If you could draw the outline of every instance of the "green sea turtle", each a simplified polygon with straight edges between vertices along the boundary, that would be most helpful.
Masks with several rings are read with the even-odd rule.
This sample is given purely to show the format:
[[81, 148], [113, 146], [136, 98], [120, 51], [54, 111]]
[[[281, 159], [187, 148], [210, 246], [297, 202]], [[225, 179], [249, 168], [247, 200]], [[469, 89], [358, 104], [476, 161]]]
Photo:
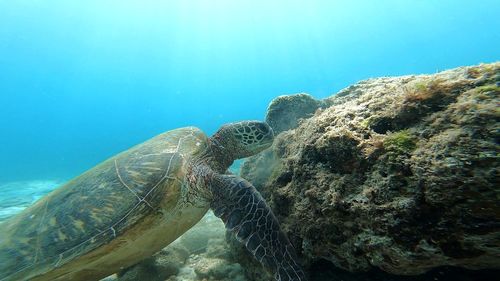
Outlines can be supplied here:
[[255, 154], [270, 146], [273, 140], [273, 130], [265, 123], [254, 120], [223, 125], [210, 139], [198, 128], [190, 127], [173, 130], [159, 135], [107, 160], [52, 192], [21, 213], [0, 224], [0, 280], [97, 280], [136, 263], [158, 251], [173, 241], [199, 221], [210, 208], [262, 264], [274, 273], [276, 280], [305, 280], [304, 274], [296, 260], [294, 251], [289, 241], [280, 229], [278, 222], [261, 196], [249, 182], [226, 171], [234, 160]]

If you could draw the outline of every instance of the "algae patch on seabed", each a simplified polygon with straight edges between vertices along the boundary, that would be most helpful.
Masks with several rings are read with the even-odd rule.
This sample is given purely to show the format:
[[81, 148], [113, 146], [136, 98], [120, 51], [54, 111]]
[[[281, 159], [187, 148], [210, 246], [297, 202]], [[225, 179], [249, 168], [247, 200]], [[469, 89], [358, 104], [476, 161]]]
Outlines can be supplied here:
[[500, 87], [498, 85], [494, 84], [488, 84], [490, 85], [486, 85], [476, 88], [476, 89], [479, 93], [483, 93], [494, 92], [497, 94], [500, 94]]
[[401, 130], [403, 131], [396, 132], [387, 136], [384, 141], [383, 144], [386, 151], [399, 154], [408, 154], [415, 150], [416, 146], [416, 138], [412, 136], [408, 130]]

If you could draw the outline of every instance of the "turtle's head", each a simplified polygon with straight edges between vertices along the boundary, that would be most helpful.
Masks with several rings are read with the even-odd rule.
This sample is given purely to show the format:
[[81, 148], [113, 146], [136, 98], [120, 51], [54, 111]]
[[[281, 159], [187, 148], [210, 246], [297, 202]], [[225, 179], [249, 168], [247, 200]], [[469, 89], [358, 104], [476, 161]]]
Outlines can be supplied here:
[[244, 158], [256, 154], [265, 149], [271, 146], [274, 138], [274, 133], [270, 126], [266, 123], [261, 121], [241, 121], [243, 122], [231, 123], [223, 125], [211, 138], [213, 144], [218, 145], [225, 157], [228, 157], [232, 158], [231, 162], [236, 159]]

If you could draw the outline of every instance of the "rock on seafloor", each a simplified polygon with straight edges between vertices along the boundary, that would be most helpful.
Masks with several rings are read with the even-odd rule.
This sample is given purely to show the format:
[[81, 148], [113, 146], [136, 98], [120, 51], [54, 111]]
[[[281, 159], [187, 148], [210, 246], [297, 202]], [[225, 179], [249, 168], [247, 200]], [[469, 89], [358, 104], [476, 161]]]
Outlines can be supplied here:
[[[500, 106], [500, 62], [453, 69], [435, 74], [377, 78], [359, 82], [322, 101], [311, 102], [310, 97], [281, 97], [271, 103], [266, 120], [279, 132], [272, 148], [247, 160], [242, 167], [240, 174], [254, 184], [267, 200], [298, 252], [305, 266], [314, 274], [320, 264], [326, 263], [351, 272], [365, 272], [375, 270], [400, 275], [418, 275], [443, 266], [462, 268], [458, 270], [500, 269], [500, 185], [499, 180]], [[290, 125], [290, 118], [300, 115], [305, 103], [317, 106], [312, 115], [308, 112]], [[244, 268], [254, 267], [256, 272], [260, 270], [259, 265], [250, 259], [239, 258]], [[233, 251], [241, 255], [246, 254], [234, 243]], [[293, 117], [282, 118], [275, 112], [284, 112]], [[297, 107], [292, 100], [300, 102]]]

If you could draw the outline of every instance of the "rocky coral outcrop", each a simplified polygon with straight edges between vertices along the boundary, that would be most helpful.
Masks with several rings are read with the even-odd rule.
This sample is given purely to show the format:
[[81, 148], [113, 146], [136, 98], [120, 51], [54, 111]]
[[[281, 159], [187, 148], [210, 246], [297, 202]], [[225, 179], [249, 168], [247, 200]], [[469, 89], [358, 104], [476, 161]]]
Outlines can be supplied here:
[[[378, 269], [394, 274], [405, 275], [421, 274], [439, 266], [453, 266], [471, 269], [500, 268], [500, 185], [499, 181], [500, 121], [500, 62], [455, 69], [431, 75], [425, 75], [370, 79], [356, 84], [323, 101], [314, 103], [308, 97], [306, 103], [326, 106], [307, 106], [314, 115], [307, 119], [290, 124], [287, 118], [276, 118], [283, 112], [293, 115], [301, 110], [286, 110], [293, 102], [283, 103], [285, 96], [271, 103], [267, 118], [280, 134], [271, 149], [246, 161], [241, 170], [242, 176], [253, 182], [266, 198], [306, 264], [310, 266], [326, 260], [339, 268], [354, 272]], [[280, 104], [279, 111], [274, 112], [274, 104]]]
[[279, 133], [297, 127], [300, 120], [311, 117], [318, 108], [326, 107], [326, 103], [322, 101], [314, 99], [311, 95], [304, 93], [298, 93], [300, 94], [287, 95], [283, 95], [276, 98], [269, 105], [267, 110], [266, 121], [273, 129], [275, 133]]

